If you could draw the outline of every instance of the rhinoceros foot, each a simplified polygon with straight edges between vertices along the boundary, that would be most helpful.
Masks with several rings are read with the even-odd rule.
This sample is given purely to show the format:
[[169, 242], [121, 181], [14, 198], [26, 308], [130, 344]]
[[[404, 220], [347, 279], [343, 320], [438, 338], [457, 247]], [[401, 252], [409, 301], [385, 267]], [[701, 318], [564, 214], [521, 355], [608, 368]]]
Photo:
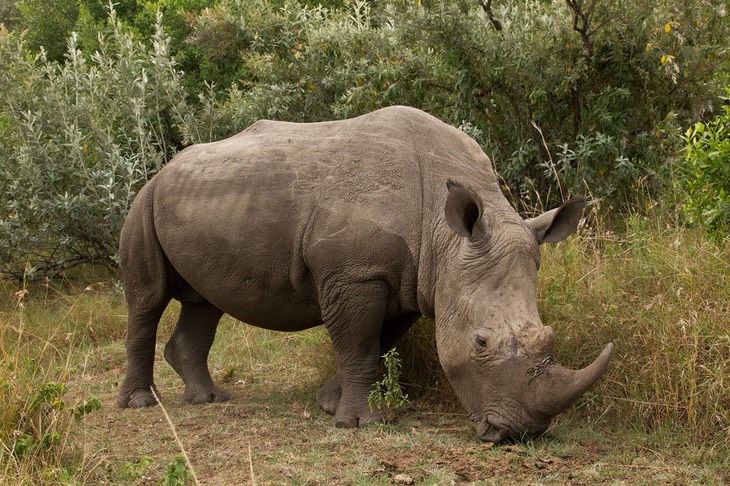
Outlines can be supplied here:
[[335, 416], [335, 426], [339, 428], [352, 428], [365, 427], [371, 425], [381, 424], [385, 422], [387, 414], [380, 410], [370, 410], [369, 406], [366, 402], [364, 406], [354, 407], [345, 407], [341, 404]]
[[330, 414], [334, 415], [340, 402], [342, 392], [338, 375], [336, 372], [331, 379], [324, 385], [320, 388], [316, 396], [317, 401], [324, 411]]
[[339, 375], [336, 373], [326, 384], [321, 387], [316, 396], [317, 401], [324, 411], [335, 416], [335, 426], [341, 428], [354, 428], [383, 423], [388, 415], [387, 411], [371, 410], [366, 400], [351, 400], [347, 402], [342, 400], [342, 391]]
[[117, 403], [120, 408], [143, 408], [157, 405], [158, 402], [149, 388], [145, 389], [137, 389], [130, 392], [126, 392], [122, 391], [117, 398]]
[[182, 402], [185, 404], [195, 404], [216, 403], [225, 402], [231, 400], [231, 394], [224, 389], [215, 386], [208, 388], [197, 388], [187, 387], [183, 395]]

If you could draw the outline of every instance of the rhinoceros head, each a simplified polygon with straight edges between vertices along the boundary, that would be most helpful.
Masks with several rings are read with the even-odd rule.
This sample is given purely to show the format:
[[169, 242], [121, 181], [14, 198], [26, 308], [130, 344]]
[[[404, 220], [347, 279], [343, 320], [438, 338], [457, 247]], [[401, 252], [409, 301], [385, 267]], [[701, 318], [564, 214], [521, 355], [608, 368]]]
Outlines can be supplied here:
[[445, 213], [446, 223], [459, 237], [450, 239], [449, 260], [436, 296], [436, 336], [440, 361], [453, 388], [474, 423], [480, 439], [496, 443], [506, 439], [538, 434], [547, 430], [552, 417], [564, 410], [597, 381], [608, 365], [613, 347], [610, 343], [592, 364], [579, 371], [566, 369], [554, 363], [551, 354], [554, 338], [553, 328], [543, 326], [538, 315], [536, 292], [541, 243], [561, 241], [575, 231], [585, 205], [584, 198], [572, 199], [560, 207], [524, 222], [503, 199], [487, 204], [473, 191], [457, 183], [449, 182]]

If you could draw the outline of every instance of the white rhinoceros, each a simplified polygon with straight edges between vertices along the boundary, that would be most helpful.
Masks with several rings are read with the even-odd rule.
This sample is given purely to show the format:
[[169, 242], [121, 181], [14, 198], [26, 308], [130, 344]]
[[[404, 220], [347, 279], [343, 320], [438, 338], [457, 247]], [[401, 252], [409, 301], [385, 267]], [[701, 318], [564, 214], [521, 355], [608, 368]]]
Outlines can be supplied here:
[[194, 145], [182, 151], [138, 193], [122, 229], [120, 250], [123, 280], [129, 310], [127, 344], [128, 371], [117, 400], [120, 407], [144, 407], [157, 403], [151, 393], [156, 332], [161, 315], [172, 298], [181, 302], [179, 321], [165, 349], [165, 357], [185, 382], [184, 402], [196, 403], [226, 401], [231, 395], [213, 384], [206, 361], [223, 312], [254, 326], [283, 331], [297, 331], [324, 324], [334, 344], [338, 372], [318, 391], [317, 400], [341, 427], [357, 427], [383, 418], [369, 409], [367, 397], [378, 376], [379, 359], [421, 315], [435, 318], [438, 354], [447, 377], [474, 423], [480, 439], [496, 443], [510, 437], [542, 433], [554, 417], [594, 384], [606, 368], [613, 350], [610, 343], [587, 368], [575, 372], [550, 363], [553, 329], [542, 325], [537, 311], [536, 284], [541, 242], [559, 242], [575, 231], [585, 204], [581, 197], [533, 219], [522, 220], [504, 198], [488, 157], [469, 136], [421, 111], [404, 107], [389, 107], [351, 120], [305, 124], [259, 121], [237, 135], [218, 142]]

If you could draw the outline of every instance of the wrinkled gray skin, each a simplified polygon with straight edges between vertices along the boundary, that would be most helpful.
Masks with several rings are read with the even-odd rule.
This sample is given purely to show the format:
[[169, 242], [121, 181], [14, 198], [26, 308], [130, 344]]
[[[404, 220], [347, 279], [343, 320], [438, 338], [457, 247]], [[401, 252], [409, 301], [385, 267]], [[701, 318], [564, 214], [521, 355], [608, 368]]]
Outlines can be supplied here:
[[489, 159], [470, 137], [417, 109], [393, 106], [351, 120], [308, 124], [260, 121], [239, 134], [218, 142], [192, 146], [181, 152], [142, 189], [134, 201], [120, 236], [122, 272], [129, 312], [127, 345], [128, 371], [117, 401], [121, 407], [153, 406], [153, 365], [157, 324], [171, 298], [181, 301], [181, 315], [163, 355], [185, 382], [184, 401], [192, 404], [230, 400], [230, 394], [213, 384], [206, 360], [223, 312], [252, 325], [280, 331], [297, 331], [324, 324], [333, 341], [338, 371], [316, 395], [321, 406], [335, 417], [336, 426], [355, 427], [382, 420], [381, 414], [368, 409], [367, 396], [378, 375], [379, 355], [388, 350], [420, 315], [435, 317], [437, 346], [441, 364], [482, 440], [495, 442], [545, 431], [552, 417], [567, 407], [602, 375], [613, 349], [610, 343], [594, 363], [581, 371], [567, 370], [546, 360], [552, 350], [553, 330], [542, 325], [535, 305], [540, 243], [560, 241], [576, 230], [585, 202], [577, 198], [532, 220], [523, 221], [503, 197]]

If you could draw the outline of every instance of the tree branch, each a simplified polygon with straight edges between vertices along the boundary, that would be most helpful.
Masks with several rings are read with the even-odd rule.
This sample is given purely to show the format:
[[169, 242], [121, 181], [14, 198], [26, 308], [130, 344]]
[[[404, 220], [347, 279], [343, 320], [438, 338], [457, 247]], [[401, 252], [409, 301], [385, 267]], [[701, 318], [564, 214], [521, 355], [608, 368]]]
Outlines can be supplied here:
[[492, 9], [492, 0], [478, 0], [479, 4], [487, 15], [488, 19], [497, 31], [501, 31], [502, 27], [501, 23], [494, 17]]
[[595, 7], [596, 0], [591, 0], [589, 6], [584, 10], [584, 0], [566, 0], [567, 4], [573, 13], [573, 30], [579, 33], [584, 47], [586, 51], [586, 56], [588, 59], [592, 58], [594, 52], [594, 48], [589, 31]]

